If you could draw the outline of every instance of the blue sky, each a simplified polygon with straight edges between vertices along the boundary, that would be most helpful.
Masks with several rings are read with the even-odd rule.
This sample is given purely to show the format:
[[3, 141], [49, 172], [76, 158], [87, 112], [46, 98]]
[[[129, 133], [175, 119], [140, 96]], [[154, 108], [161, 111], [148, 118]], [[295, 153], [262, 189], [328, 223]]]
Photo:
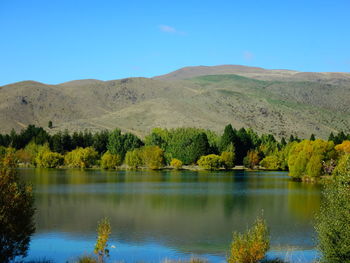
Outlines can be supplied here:
[[53, 84], [76, 79], [92, 78], [107, 80], [135, 76], [149, 77], [166, 73], [185, 66], [231, 64], [255, 66], [273, 69], [293, 69], [303, 71], [335, 71], [350, 72], [350, 0], [317, 1], [311, 0], [282, 0], [208, 1], [155, 1], [53, 0], [0, 0], [0, 85], [23, 80], [33, 80]]

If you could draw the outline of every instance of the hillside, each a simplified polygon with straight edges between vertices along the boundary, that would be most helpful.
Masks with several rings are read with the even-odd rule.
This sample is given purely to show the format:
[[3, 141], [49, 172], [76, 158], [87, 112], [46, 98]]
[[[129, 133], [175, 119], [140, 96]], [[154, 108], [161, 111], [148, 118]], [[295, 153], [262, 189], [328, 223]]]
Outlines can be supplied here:
[[111, 129], [118, 127], [125, 131], [130, 131], [142, 136], [147, 133], [154, 127], [177, 127], [188, 126], [208, 128], [220, 132], [226, 124], [232, 123], [235, 128], [250, 127], [260, 132], [270, 132], [280, 137], [292, 134], [307, 138], [312, 133], [325, 138], [331, 132], [350, 131], [350, 73], [307, 73], [285, 70], [270, 70], [240, 66], [226, 65], [213, 67], [188, 67], [165, 75], [152, 78], [130, 78], [110, 81], [88, 80], [71, 81], [57, 85], [49, 85], [32, 81], [20, 82], [0, 87], [0, 132], [9, 132], [12, 128], [19, 130], [30, 123], [46, 127], [49, 120], [53, 121], [54, 131], [67, 129], [71, 131], [88, 129], [92, 130]]

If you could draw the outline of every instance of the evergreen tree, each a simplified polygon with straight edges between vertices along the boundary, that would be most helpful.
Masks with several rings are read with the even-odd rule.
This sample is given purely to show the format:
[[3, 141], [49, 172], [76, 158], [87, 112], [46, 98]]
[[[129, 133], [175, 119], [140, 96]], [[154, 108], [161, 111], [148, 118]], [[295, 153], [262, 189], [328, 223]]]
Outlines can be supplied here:
[[233, 129], [231, 124], [227, 124], [229, 125], [225, 126], [224, 132], [222, 136], [220, 141], [220, 145], [219, 147], [221, 152], [226, 151], [227, 147], [236, 140], [236, 136], [237, 137]]
[[311, 134], [310, 139], [310, 141], [315, 141], [316, 139], [314, 134]]

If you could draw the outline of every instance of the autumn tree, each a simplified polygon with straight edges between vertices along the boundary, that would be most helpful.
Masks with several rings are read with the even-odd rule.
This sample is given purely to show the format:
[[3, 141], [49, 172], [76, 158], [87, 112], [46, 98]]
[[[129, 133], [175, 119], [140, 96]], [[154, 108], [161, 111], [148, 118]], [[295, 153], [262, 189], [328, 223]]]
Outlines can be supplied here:
[[9, 151], [0, 162], [0, 262], [8, 263], [18, 256], [26, 256], [30, 241], [31, 236], [35, 230], [34, 216], [35, 210], [33, 204], [32, 188], [20, 182], [16, 170], [16, 162], [14, 152]]
[[109, 257], [108, 240], [111, 233], [111, 228], [109, 220], [106, 217], [99, 222], [97, 230], [98, 235], [97, 237], [97, 241], [95, 247], [94, 252], [98, 257], [98, 261], [99, 263], [103, 263], [105, 257]]

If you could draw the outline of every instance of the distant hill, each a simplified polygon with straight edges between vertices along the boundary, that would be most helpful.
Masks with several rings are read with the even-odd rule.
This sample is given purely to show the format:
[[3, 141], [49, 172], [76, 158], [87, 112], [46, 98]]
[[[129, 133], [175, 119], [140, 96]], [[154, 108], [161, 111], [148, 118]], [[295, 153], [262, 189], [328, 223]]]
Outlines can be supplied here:
[[350, 73], [310, 73], [285, 70], [269, 70], [260, 68], [231, 65], [210, 67], [201, 66], [183, 68], [165, 75], [152, 78], [131, 78], [108, 81], [92, 80], [77, 80], [55, 85], [49, 85], [32, 81], [19, 82], [0, 87], [0, 132], [9, 132], [12, 128], [19, 130], [29, 124], [47, 127], [48, 121], [52, 120], [54, 125], [53, 131], [68, 129], [71, 131], [88, 129], [95, 130], [120, 128], [124, 131], [130, 131], [142, 136], [149, 132], [154, 127], [163, 127], [167, 128], [188, 126], [205, 128], [220, 132], [226, 124], [232, 123], [235, 128], [250, 127], [261, 133], [272, 133], [279, 137], [293, 135], [309, 137], [311, 133], [326, 138], [330, 132], [350, 131]]

